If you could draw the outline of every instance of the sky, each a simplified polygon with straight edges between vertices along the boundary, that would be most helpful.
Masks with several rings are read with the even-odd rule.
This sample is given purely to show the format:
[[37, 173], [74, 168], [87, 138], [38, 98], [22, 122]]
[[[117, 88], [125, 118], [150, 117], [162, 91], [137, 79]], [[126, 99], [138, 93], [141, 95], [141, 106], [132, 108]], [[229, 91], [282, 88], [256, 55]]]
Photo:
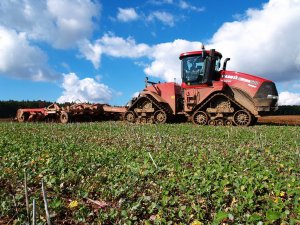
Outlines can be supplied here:
[[300, 105], [300, 0], [148, 0], [46, 0], [42, 1], [30, 0], [0, 0], [0, 100], [44, 100], [54, 102], [96, 102], [114, 105], [125, 105], [133, 96], [144, 88], [146, 75], [152, 81], [175, 81], [181, 83], [179, 54], [188, 51], [200, 50], [203, 43], [207, 49], [213, 48], [222, 53], [224, 59], [230, 56], [227, 69], [251, 74], [267, 78], [275, 82], [279, 93], [279, 105]]

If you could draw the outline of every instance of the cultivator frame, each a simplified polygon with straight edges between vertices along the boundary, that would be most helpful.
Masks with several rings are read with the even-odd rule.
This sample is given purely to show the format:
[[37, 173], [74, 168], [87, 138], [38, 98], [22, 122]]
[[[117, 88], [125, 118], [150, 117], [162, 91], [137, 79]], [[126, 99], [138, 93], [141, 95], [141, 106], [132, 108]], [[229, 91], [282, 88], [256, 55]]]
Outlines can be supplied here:
[[115, 107], [105, 104], [96, 104], [80, 103], [72, 104], [61, 108], [58, 104], [54, 103], [44, 108], [30, 108], [20, 109], [17, 111], [16, 120], [19, 122], [36, 122], [41, 121], [54, 122], [67, 123], [71, 121], [98, 121], [103, 120], [114, 119], [118, 120], [123, 117], [124, 113], [127, 111], [127, 107]]

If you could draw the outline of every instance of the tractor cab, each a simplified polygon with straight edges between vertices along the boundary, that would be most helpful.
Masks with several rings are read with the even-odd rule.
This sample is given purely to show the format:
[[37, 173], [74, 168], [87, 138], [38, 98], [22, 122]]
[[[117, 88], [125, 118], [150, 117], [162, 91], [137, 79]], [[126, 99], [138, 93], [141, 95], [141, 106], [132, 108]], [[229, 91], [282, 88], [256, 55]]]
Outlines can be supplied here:
[[193, 85], [208, 84], [215, 80], [219, 80], [220, 76], [218, 72], [220, 67], [220, 63], [222, 56], [219, 52], [217, 52], [213, 49], [209, 51], [204, 50], [202, 51], [197, 51], [184, 53], [180, 55], [180, 59], [182, 64], [182, 81], [185, 85], [189, 86]]
[[213, 93], [223, 90], [225, 86], [224, 82], [220, 82], [220, 76], [221, 76], [219, 71], [220, 67], [220, 61], [222, 57], [221, 53], [218, 52], [213, 49], [206, 51], [203, 46], [202, 51], [197, 51], [182, 53], [179, 58], [180, 58], [182, 66], [182, 83], [181, 85], [183, 93], [184, 111], [187, 112], [193, 111], [195, 108], [197, 106]]

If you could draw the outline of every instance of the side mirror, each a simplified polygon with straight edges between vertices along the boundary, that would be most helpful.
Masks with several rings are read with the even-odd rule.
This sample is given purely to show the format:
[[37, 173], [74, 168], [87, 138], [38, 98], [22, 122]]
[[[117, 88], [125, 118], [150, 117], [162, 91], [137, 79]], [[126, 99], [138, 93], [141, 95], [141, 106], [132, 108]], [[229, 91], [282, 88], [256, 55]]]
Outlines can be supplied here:
[[223, 66], [222, 70], [226, 70], [227, 63], [230, 59], [231, 58], [226, 58], [223, 64]]

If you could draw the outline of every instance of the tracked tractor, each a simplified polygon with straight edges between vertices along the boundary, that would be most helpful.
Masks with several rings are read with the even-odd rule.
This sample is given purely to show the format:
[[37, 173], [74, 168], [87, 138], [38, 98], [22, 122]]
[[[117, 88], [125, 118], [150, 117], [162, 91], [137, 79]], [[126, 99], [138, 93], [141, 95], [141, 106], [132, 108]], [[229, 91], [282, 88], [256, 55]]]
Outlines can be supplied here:
[[277, 109], [278, 93], [275, 85], [272, 81], [256, 76], [244, 73], [226, 70], [226, 63], [231, 59], [226, 58], [220, 70], [222, 54], [212, 49], [208, 51], [203, 47], [201, 51], [196, 51], [183, 53], [178, 57], [181, 61], [181, 71], [182, 81], [181, 85], [174, 82], [158, 83], [151, 82], [146, 78], [146, 88], [140, 93], [138, 97], [132, 99], [130, 104], [123, 118], [129, 122], [152, 123], [165, 123], [181, 116], [185, 116], [194, 123], [200, 125], [227, 125], [248, 126], [254, 124], [260, 116], [268, 114]]

